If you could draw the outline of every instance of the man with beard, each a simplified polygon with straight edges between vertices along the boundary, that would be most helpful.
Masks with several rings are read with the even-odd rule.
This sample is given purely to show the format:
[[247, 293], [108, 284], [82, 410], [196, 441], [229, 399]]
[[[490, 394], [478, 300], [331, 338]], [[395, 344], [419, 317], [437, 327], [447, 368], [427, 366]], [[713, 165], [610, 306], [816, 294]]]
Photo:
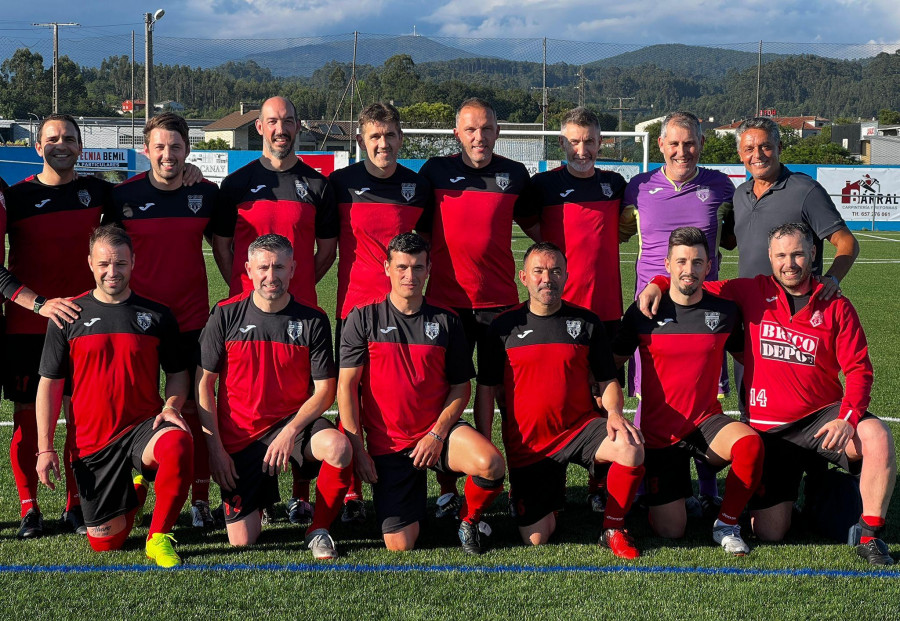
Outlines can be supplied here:
[[[754, 532], [765, 541], [781, 541], [791, 525], [792, 508], [804, 470], [820, 467], [823, 461], [833, 463], [858, 476], [863, 509], [859, 524], [862, 532], [857, 554], [875, 566], [894, 564], [886, 545], [881, 539], [896, 477], [896, 462], [893, 438], [887, 426], [866, 410], [870, 402], [873, 372], [863, 328], [852, 304], [845, 297], [825, 297], [827, 277], [813, 277], [816, 249], [812, 231], [805, 223], [787, 223], [770, 231], [768, 244], [771, 275], [704, 283], [706, 290], [736, 302], [742, 311], [745, 329], [745, 385], [749, 424], [763, 437], [766, 453], [762, 482], [750, 506]], [[657, 275], [639, 297], [641, 311], [650, 318], [658, 311], [661, 287], [668, 288], [669, 279]]]
[[325, 177], [300, 160], [294, 153], [294, 143], [299, 128], [294, 105], [284, 97], [273, 97], [263, 102], [256, 128], [263, 139], [263, 154], [259, 159], [228, 175], [222, 182], [220, 195], [225, 211], [225, 222], [217, 243], [219, 256], [223, 256], [226, 280], [230, 283], [229, 295], [252, 290], [252, 284], [243, 266], [248, 247], [259, 236], [272, 233], [282, 235], [290, 240], [298, 263], [297, 272], [290, 284], [290, 291], [298, 301], [312, 305], [317, 303], [315, 285], [327, 272], [334, 260], [339, 230], [337, 211], [332, 191]]
[[650, 525], [659, 536], [678, 539], [684, 535], [686, 520], [685, 498], [691, 497], [690, 458], [701, 459], [717, 468], [732, 465], [725, 483], [725, 494], [713, 527], [713, 538], [727, 553], [742, 556], [750, 551], [741, 537], [738, 519], [759, 483], [763, 465], [763, 442], [750, 427], [725, 415], [717, 398], [717, 374], [726, 349], [739, 352], [743, 345], [741, 317], [735, 303], [704, 292], [701, 286], [710, 269], [706, 236], [698, 227], [682, 227], [674, 230], [669, 238], [665, 267], [674, 283], [653, 318], [643, 316], [635, 302], [627, 311], [612, 347], [620, 366], [638, 349], [642, 364], [643, 390], [638, 409], [641, 430], [646, 441], [645, 503], [650, 507]]

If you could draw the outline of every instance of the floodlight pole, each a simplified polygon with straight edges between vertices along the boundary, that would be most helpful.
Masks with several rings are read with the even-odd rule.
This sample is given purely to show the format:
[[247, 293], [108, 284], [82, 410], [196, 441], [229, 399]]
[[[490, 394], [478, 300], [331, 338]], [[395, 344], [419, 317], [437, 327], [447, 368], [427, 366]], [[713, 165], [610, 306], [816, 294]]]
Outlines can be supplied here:
[[156, 22], [164, 16], [165, 12], [163, 9], [159, 9], [154, 13], [144, 13], [145, 33], [145, 120], [148, 122], [152, 115], [152, 82], [153, 50], [152, 35]]

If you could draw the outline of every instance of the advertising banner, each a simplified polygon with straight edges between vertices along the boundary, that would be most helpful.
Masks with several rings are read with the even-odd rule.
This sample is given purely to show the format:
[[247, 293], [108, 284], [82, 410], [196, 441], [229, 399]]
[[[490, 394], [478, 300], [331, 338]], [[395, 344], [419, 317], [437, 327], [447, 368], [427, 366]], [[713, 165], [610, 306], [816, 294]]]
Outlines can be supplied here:
[[816, 179], [825, 187], [844, 219], [849, 222], [855, 221], [872, 222], [873, 218], [877, 222], [893, 221], [900, 222], [900, 168], [858, 167], [832, 168], [819, 166]]

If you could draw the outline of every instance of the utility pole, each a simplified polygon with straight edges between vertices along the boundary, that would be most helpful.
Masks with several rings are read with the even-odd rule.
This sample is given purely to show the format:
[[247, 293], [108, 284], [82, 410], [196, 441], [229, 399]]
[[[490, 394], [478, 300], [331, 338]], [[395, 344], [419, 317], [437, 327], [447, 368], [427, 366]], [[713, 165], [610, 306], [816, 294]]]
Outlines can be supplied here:
[[134, 138], [135, 134], [135, 114], [136, 110], [135, 101], [135, 33], [133, 29], [131, 35], [131, 142], [131, 147], [135, 149], [135, 142]]
[[52, 110], [54, 114], [58, 114], [58, 32], [59, 26], [71, 26], [76, 27], [81, 25], [77, 23], [68, 23], [52, 22], [50, 23], [33, 23], [32, 25], [36, 27], [52, 27], [53, 31], [53, 41], [54, 45], [53, 52], [53, 72], [52, 95]]
[[579, 86], [578, 90], [579, 94], [579, 101], [578, 103], [579, 107], [583, 107], [585, 103], [585, 86], [586, 80], [584, 71], [584, 67], [583, 65], [579, 67], [578, 75], [579, 77]]
[[[618, 111], [618, 131], [624, 131], [623, 124], [623, 111], [632, 109], [629, 107], [624, 107], [622, 102], [636, 99], [633, 97], [628, 97], [614, 96], [612, 97], [608, 97], [608, 99], [618, 100], [618, 107], [609, 109]], [[623, 145], [620, 139], [618, 143], [619, 160], [621, 160], [623, 155]]]
[[542, 73], [543, 78], [542, 89], [542, 130], [546, 131], [548, 104], [548, 100], [546, 80], [547, 58], [547, 39], [543, 37], [543, 50]]

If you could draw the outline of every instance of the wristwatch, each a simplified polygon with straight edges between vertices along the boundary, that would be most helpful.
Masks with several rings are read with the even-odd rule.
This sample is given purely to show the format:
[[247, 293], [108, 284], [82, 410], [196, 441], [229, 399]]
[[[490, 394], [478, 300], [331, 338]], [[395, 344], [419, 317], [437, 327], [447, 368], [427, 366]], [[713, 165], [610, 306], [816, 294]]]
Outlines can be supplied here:
[[47, 302], [47, 298], [43, 296], [37, 296], [34, 300], [33, 313], [39, 313], [44, 304]]

